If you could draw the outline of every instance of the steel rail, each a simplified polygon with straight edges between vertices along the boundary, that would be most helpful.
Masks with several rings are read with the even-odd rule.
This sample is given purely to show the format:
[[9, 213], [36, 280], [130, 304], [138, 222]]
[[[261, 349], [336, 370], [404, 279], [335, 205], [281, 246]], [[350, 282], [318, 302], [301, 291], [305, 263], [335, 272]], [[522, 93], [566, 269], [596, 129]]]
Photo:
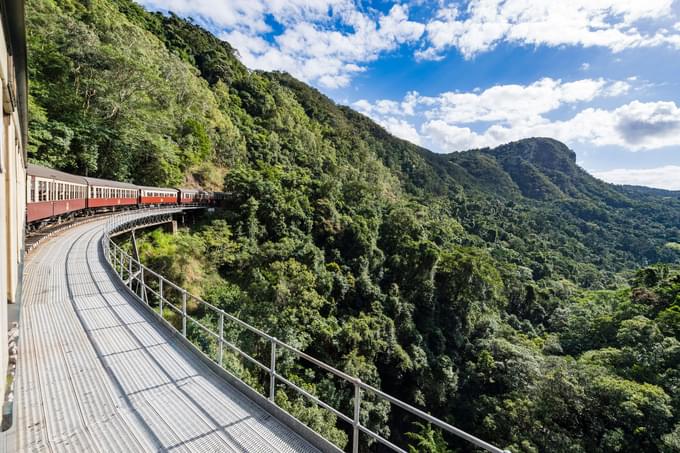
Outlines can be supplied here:
[[[186, 339], [187, 333], [187, 319], [216, 339], [219, 345], [218, 359], [210, 358], [222, 365], [225, 346], [262, 370], [269, 375], [269, 400], [276, 404], [275, 398], [277, 381], [282, 383], [352, 426], [352, 452], [357, 453], [359, 448], [359, 437], [362, 433], [394, 451], [401, 452], [406, 451], [380, 434], [361, 424], [361, 409], [362, 391], [370, 393], [451, 434], [467, 441], [480, 448], [493, 453], [508, 453], [510, 451], [499, 448], [445, 422], [364, 382], [293, 347], [192, 294], [136, 260], [121, 247], [113, 241], [113, 237], [131, 230], [172, 220], [172, 215], [192, 207], [179, 207], [147, 209], [110, 216], [105, 225], [101, 244], [107, 261], [111, 268], [132, 292], [132, 283], [137, 281], [137, 291], [142, 292], [142, 288], [149, 290], [158, 298], [159, 312], [155, 314], [167, 323], [163, 315], [163, 307], [168, 306], [182, 317], [181, 333]], [[277, 347], [288, 351], [298, 358], [306, 361], [338, 377], [354, 387], [353, 408], [353, 416], [346, 415], [326, 402], [276, 372]], [[270, 365], [267, 366], [224, 338], [224, 320], [230, 321], [270, 343]], [[218, 332], [213, 332], [211, 328], [188, 315], [186, 308], [186, 303], [189, 297], [219, 316], [219, 325]], [[182, 294], [181, 307], [166, 298], [166, 288], [171, 288]], [[153, 281], [151, 277], [157, 279], [158, 289], [151, 288], [147, 282]], [[149, 301], [133, 291], [138, 300], [150, 306]]]

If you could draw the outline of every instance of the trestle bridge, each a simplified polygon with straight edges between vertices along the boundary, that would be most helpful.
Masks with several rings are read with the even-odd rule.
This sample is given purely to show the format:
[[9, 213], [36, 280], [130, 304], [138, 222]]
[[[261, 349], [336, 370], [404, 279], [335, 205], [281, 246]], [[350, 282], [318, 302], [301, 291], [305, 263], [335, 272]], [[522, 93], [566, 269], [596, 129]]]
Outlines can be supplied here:
[[[277, 405], [276, 389], [292, 389], [347, 423], [350, 438], [347, 451], [359, 452], [367, 439], [375, 440], [373, 449], [403, 451], [404, 446], [398, 446], [362, 424], [362, 399], [367, 393], [469, 442], [472, 449], [501, 453], [499, 449], [310, 356], [198, 298], [142, 264], [136, 253], [135, 230], [168, 223], [183, 213], [196, 207], [139, 210], [87, 221], [61, 231], [38, 246], [26, 259], [20, 321], [20, 343], [10, 425], [4, 446], [10, 451], [132, 452], [136, 451], [287, 452], [342, 451]], [[277, 358], [281, 353], [290, 354], [314, 368], [333, 375], [344, 385], [353, 388], [352, 413], [344, 413], [295, 384], [277, 371]], [[225, 337], [225, 327], [234, 324], [269, 345], [268, 361], [254, 357]], [[225, 354], [239, 357], [261, 369], [267, 381], [256, 391], [223, 366]], [[187, 339], [187, 329], [202, 329], [216, 344], [213, 354], [201, 350]], [[197, 304], [217, 322], [213, 328], [187, 312], [187, 304]], [[130, 232], [131, 243], [124, 247], [113, 238]], [[174, 324], [168, 318], [168, 310], [173, 313]]]

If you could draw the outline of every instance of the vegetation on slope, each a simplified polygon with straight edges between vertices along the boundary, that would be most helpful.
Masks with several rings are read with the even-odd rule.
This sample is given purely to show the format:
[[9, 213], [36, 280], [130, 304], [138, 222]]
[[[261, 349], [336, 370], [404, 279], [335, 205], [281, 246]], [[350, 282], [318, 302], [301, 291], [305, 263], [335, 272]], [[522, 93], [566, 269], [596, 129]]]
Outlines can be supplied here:
[[[529, 139], [496, 148], [440, 156], [393, 137], [373, 122], [287, 75], [246, 70], [235, 57], [235, 49], [195, 25], [174, 16], [151, 14], [127, 0], [28, 0], [31, 93], [31, 159], [70, 171], [146, 184], [197, 184], [231, 192], [229, 208], [192, 229], [170, 237], [158, 231], [145, 236], [141, 250], [148, 263], [213, 303], [309, 353], [481, 437], [516, 452], [677, 451], [680, 440], [679, 348], [680, 274], [672, 265], [680, 258], [680, 196], [676, 193], [607, 185], [577, 168], [572, 150], [550, 139]], [[442, 435], [367, 396], [363, 423], [421, 451], [441, 451]], [[351, 389], [339, 386], [325, 374], [308, 370], [290, 358], [281, 358], [282, 373], [345, 412], [351, 413]], [[290, 392], [280, 391], [279, 403], [343, 446], [349, 428]], [[230, 357], [227, 366], [261, 389], [264, 382], [256, 371]], [[227, 334], [256, 355], [267, 351], [236, 328]], [[192, 328], [191, 337], [208, 353], [216, 353], [213, 341]], [[193, 307], [195, 315], [214, 325], [217, 320]], [[447, 438], [453, 448], [467, 448]]]

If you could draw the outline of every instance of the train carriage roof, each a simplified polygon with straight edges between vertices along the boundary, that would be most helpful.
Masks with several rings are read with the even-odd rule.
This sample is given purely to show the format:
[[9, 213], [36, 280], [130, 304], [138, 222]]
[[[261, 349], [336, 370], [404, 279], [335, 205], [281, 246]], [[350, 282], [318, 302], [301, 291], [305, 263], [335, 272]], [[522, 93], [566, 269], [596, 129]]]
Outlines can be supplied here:
[[49, 168], [29, 163], [27, 170], [27, 174], [30, 176], [35, 176], [43, 178], [54, 179], [63, 182], [67, 182], [86, 185], [86, 178], [79, 176], [73, 175], [63, 172]]
[[140, 189], [145, 190], [151, 190], [170, 191], [176, 193], [178, 192], [178, 190], [174, 188], [167, 188], [148, 186], [136, 186]]
[[94, 186], [107, 187], [129, 189], [137, 189], [140, 187], [133, 184], [129, 183], [114, 181], [103, 179], [97, 178], [86, 177], [84, 178], [90, 186]]
[[178, 188], [179, 191], [183, 193], [196, 194], [194, 193], [205, 192], [199, 189], [183, 188]]

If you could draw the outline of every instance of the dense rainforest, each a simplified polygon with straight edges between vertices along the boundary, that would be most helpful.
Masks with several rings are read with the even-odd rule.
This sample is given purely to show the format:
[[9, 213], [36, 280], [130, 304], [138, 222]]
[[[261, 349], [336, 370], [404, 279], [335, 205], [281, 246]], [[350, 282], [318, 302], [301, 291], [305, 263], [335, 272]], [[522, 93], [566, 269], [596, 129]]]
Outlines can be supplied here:
[[[76, 173], [151, 185], [201, 187], [229, 192], [228, 206], [171, 236], [159, 230], [143, 235], [140, 249], [145, 262], [208, 301], [308, 353], [488, 441], [515, 452], [680, 452], [680, 193], [611, 185], [597, 180], [576, 165], [574, 152], [549, 138], [532, 138], [494, 148], [439, 155], [393, 137], [371, 120], [284, 73], [247, 70], [238, 60], [238, 51], [188, 20], [149, 12], [128, 0], [27, 0], [27, 20], [30, 63], [30, 158], [35, 162]], [[366, 395], [361, 422], [415, 452], [469, 451], [469, 446], [415, 421], [387, 404]], [[345, 413], [351, 412], [351, 389], [285, 356], [281, 360], [282, 374]], [[282, 388], [276, 402], [343, 447], [347, 447], [349, 427], [321, 408]], [[264, 391], [266, 380], [255, 370], [231, 356], [226, 367]], [[267, 352], [243, 332], [230, 327], [228, 336], [255, 355]], [[190, 330], [191, 337], [206, 353], [215, 354], [215, 343], [195, 328]], [[192, 305], [192, 314], [214, 325], [216, 320]], [[376, 445], [363, 438], [362, 450], [378, 450]]]

